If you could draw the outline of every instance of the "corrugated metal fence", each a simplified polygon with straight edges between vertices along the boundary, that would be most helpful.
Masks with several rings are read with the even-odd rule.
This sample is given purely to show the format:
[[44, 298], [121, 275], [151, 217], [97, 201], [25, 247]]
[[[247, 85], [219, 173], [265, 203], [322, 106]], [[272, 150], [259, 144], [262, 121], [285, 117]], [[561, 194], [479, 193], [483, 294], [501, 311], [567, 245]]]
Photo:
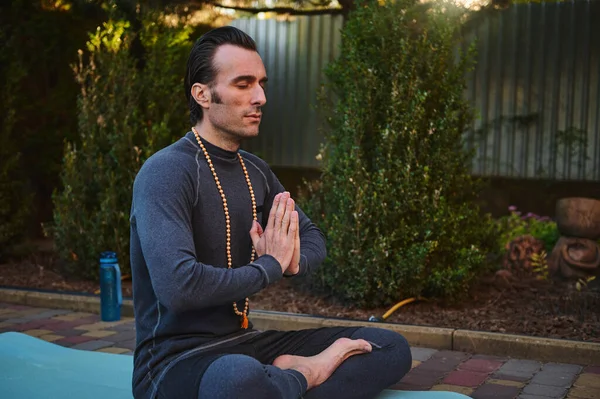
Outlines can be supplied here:
[[[468, 40], [477, 39], [478, 54], [477, 67], [467, 78], [466, 96], [480, 115], [468, 135], [468, 144], [478, 149], [472, 172], [477, 175], [575, 180], [600, 180], [600, 0], [580, 0], [570, 2], [514, 5], [505, 11], [488, 16], [476, 23], [467, 36]], [[321, 124], [315, 109], [317, 91], [323, 80], [323, 68], [337, 56], [343, 19], [339, 16], [296, 17], [287, 21], [247, 19], [236, 20], [232, 23], [255, 38], [269, 74], [268, 99], [260, 137], [247, 145], [248, 149], [257, 153], [275, 166], [318, 167], [315, 156], [322, 141]]]
[[473, 172], [482, 175], [565, 180], [600, 180], [600, 2], [596, 1], [576, 1], [560, 3], [521, 4], [483, 20], [469, 37], [478, 39], [478, 57], [476, 70], [467, 77], [467, 96], [481, 118], [475, 124], [471, 144], [477, 147], [477, 158], [473, 166]]

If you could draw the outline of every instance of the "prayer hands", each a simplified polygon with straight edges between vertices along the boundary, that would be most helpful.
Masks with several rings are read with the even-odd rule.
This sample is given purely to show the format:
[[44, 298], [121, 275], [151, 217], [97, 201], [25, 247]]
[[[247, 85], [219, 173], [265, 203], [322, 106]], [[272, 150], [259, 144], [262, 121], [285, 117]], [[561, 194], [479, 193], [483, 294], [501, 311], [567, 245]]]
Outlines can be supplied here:
[[264, 233], [258, 221], [254, 221], [250, 233], [251, 238], [258, 257], [267, 254], [272, 255], [280, 264], [282, 268], [282, 273], [291, 274], [297, 273], [299, 269], [300, 251], [299, 226], [298, 212], [294, 210], [295, 204], [287, 191], [276, 195], [270, 211], [269, 218]]

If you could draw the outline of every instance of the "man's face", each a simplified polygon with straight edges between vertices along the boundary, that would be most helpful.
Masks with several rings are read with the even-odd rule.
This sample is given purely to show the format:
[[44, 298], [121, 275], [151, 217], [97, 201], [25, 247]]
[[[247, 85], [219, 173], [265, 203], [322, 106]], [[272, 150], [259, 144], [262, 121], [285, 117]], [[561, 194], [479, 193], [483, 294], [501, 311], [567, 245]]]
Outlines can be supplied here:
[[215, 53], [213, 62], [218, 72], [210, 89], [210, 100], [204, 110], [204, 120], [209, 122], [215, 129], [237, 140], [257, 136], [262, 115], [261, 108], [266, 102], [265, 91], [265, 86], [267, 78], [265, 68], [261, 59], [257, 52], [230, 45], [224, 45], [219, 47]]

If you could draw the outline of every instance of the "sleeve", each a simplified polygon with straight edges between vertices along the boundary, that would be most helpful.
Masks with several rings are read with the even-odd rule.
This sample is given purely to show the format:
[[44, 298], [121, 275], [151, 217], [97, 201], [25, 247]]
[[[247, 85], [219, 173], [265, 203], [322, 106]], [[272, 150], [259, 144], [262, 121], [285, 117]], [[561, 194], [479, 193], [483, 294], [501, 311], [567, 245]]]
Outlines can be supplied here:
[[[325, 259], [327, 254], [325, 237], [321, 231], [300, 208], [297, 204], [295, 208], [298, 212], [299, 216], [300, 242], [301, 249], [300, 264], [300, 269], [298, 273], [292, 276], [285, 275], [284, 277], [290, 277], [303, 276], [311, 273], [319, 267]], [[269, 169], [268, 171], [270, 191], [265, 202], [263, 223], [265, 226], [274, 200], [274, 198], [277, 194], [285, 191], [285, 189], [273, 172]]]
[[282, 278], [281, 266], [274, 257], [266, 255], [245, 266], [233, 269], [212, 266], [197, 261], [193, 236], [192, 214], [195, 198], [195, 191], [193, 179], [174, 163], [170, 161], [146, 165], [136, 178], [133, 189], [132, 228], [135, 228], [154, 291], [162, 304], [176, 312], [180, 312], [219, 305], [239, 300], [256, 293]]

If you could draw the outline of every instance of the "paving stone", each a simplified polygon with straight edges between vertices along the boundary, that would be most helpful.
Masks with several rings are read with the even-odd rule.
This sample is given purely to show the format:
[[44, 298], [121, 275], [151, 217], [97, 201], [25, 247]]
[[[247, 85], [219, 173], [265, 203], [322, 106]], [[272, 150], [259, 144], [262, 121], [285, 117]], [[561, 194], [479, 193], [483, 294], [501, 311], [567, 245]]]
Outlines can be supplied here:
[[55, 330], [54, 333], [59, 335], [68, 336], [77, 336], [82, 335], [82, 334], [84, 331], [72, 329], [68, 329], [64, 330]]
[[90, 337], [76, 336], [71, 336], [69, 337], [65, 337], [59, 340], [58, 340], [54, 342], [61, 345], [66, 344], [71, 344], [68, 346], [70, 346], [93, 340], [95, 339]]
[[136, 338], [136, 334], [135, 331], [123, 331], [110, 336], [110, 340], [114, 342], [117, 342], [128, 341]]
[[49, 342], [54, 342], [58, 340], [65, 338], [63, 337], [58, 335], [52, 334], [46, 334], [48, 335], [43, 335], [39, 337], [39, 338]]
[[58, 330], [80, 329], [79, 326], [86, 323], [88, 323], [84, 321], [59, 321], [52, 324], [47, 325], [53, 329]]
[[486, 383], [477, 388], [472, 394], [471, 397], [475, 399], [513, 399], [518, 395], [520, 388], [510, 386], [494, 384], [490, 384]]
[[56, 344], [67, 348], [73, 347], [72, 346], [76, 345], [75, 343], [63, 341], [64, 340], [60, 339], [53, 342]]
[[461, 362], [469, 358], [470, 354], [463, 352], [456, 351], [452, 351], [440, 350], [442, 351], [437, 351], [433, 356], [433, 357], [445, 359], [458, 361]]
[[458, 366], [458, 370], [468, 370], [480, 372], [485, 373], [490, 373], [496, 370], [501, 367], [503, 363], [499, 361], [483, 359], [469, 359]]
[[411, 350], [412, 358], [413, 360], [417, 360], [422, 362], [427, 360], [438, 351], [434, 349], [415, 347], [411, 347], [410, 350]]
[[548, 363], [542, 366], [542, 372], [551, 372], [563, 374], [569, 374], [574, 375], [580, 373], [582, 369], [582, 367], [578, 365], [569, 364], [555, 363]]
[[420, 365], [421, 363], [420, 361], [416, 360], [412, 360], [411, 367], [411, 369], [416, 367]]
[[523, 372], [523, 374], [537, 372], [541, 367], [541, 363], [536, 361], [529, 360], [513, 359], [509, 359], [498, 371], [503, 372], [509, 371], [514, 372]]
[[33, 322], [37, 321], [41, 319], [44, 319], [44, 317], [39, 318], [35, 317], [37, 316], [37, 314], [35, 315], [30, 315], [24, 316], [20, 315], [19, 319], [26, 320], [25, 324], [26, 323]]
[[32, 329], [34, 330], [30, 330], [24, 331], [24, 333], [30, 336], [37, 337], [41, 337], [39, 336], [46, 335], [51, 333], [53, 332], [49, 330], [39, 329]]
[[488, 375], [489, 374], [472, 371], [468, 371], [456, 370], [458, 371], [453, 371], [448, 374], [443, 381], [444, 384], [463, 386], [472, 387], [477, 387], [487, 379]]
[[473, 388], [453, 385], [443, 384], [432, 386], [431, 391], [435, 391], [456, 392], [465, 395], [469, 396], [473, 392]]
[[549, 397], [544, 396], [540, 396], [524, 394], [522, 394], [518, 396], [518, 399], [554, 399]]
[[[66, 330], [70, 328], [63, 328], [55, 322], [49, 322], [49, 319], [45, 319], [47, 320], [41, 320], [44, 322], [37, 328], [41, 329], [45, 329], [54, 331], [59, 330]], [[61, 323], [63, 322], [59, 322], [57, 323]]]
[[568, 398], [579, 399], [596, 399], [600, 398], [600, 389], [593, 388], [587, 387], [576, 387], [569, 390]]
[[65, 314], [54, 317], [54, 319], [65, 321], [73, 321], [83, 319], [92, 318], [97, 319], [97, 315], [95, 315], [90, 313], [80, 312], [73, 312]]
[[43, 325], [42, 321], [37, 320], [35, 321], [30, 321], [23, 323], [17, 324], [13, 327], [13, 331], [22, 332], [28, 330], [37, 329]]
[[28, 316], [40, 313], [40, 309], [38, 308], [28, 308], [30, 309], [16, 311], [13, 313], [17, 316], [16, 317], [22, 318], [26, 318]]
[[523, 382], [507, 380], [504, 380], [489, 378], [486, 383], [493, 384], [511, 386], [519, 388], [525, 387], [525, 383]]
[[96, 330], [85, 332], [82, 330], [78, 330], [83, 336], [87, 336], [97, 338], [103, 338], [111, 336], [116, 334], [116, 332], [114, 331], [100, 330]]
[[118, 325], [107, 328], [107, 330], [113, 330], [117, 332], [126, 331], [131, 331], [131, 330], [135, 331], [135, 327], [134, 323], [128, 322], [128, 323], [120, 325]]
[[531, 383], [550, 386], [567, 388], [571, 386], [576, 376], [572, 374], [562, 374], [562, 373], [546, 371], [543, 370], [539, 372], [532, 378]]
[[105, 348], [114, 345], [114, 343], [112, 342], [101, 340], [90, 340], [92, 341], [83, 342], [72, 346], [72, 349], [86, 350], [90, 351], [94, 351], [98, 349]]
[[66, 321], [72, 321], [77, 318], [70, 315], [72, 312], [68, 312], [66, 313], [52, 317], [53, 320]]
[[85, 324], [78, 326], [79, 329], [92, 330], [105, 329], [114, 328], [114, 327], [128, 323], [131, 323], [128, 321], [122, 321], [124, 320], [113, 322], [105, 322], [98, 320], [96, 320], [96, 321]]
[[84, 324], [76, 326], [77, 329], [88, 331], [97, 330], [102, 330], [106, 328], [99, 322], [96, 323], [92, 323]]
[[584, 373], [599, 374], [600, 374], [600, 366], [589, 366], [584, 369]]
[[136, 346], [136, 344], [135, 339], [132, 340], [119, 342], [118, 345], [118, 346], [132, 350], [134, 350]]
[[524, 394], [534, 395], [541, 396], [546, 396], [552, 398], [560, 398], [564, 397], [567, 392], [566, 388], [557, 387], [545, 385], [535, 384], [529, 383], [531, 384], [526, 385], [522, 392]]
[[495, 379], [523, 382], [529, 381], [533, 377], [534, 373], [526, 373], [510, 371], [503, 372], [497, 371], [490, 376]]
[[426, 387], [428, 388], [436, 384], [444, 375], [439, 373], [428, 371], [420, 371], [419, 368], [415, 368], [408, 373], [401, 379], [400, 383], [408, 384], [417, 386]]
[[587, 387], [596, 389], [600, 389], [600, 375], [597, 374], [585, 373], [579, 376], [575, 381], [574, 385], [580, 387]]
[[442, 351], [438, 351], [430, 358], [426, 361], [421, 364], [418, 368], [422, 370], [427, 370], [445, 372], [449, 372], [453, 370], [464, 360], [469, 356], [461, 352]]
[[21, 324], [26, 323], [31, 321], [25, 318], [14, 317], [12, 318], [2, 318], [3, 320], [3, 322], [11, 324]]
[[34, 315], [28, 316], [29, 319], [34, 320], [44, 319], [62, 315], [69, 313], [69, 311], [67, 310], [55, 309], [50, 309], [52, 310], [47, 310], [40, 313]]
[[115, 354], [125, 354], [129, 352], [130, 352], [130, 350], [125, 348], [113, 347], [104, 347], [106, 348], [102, 348], [95, 351], [100, 352]]

